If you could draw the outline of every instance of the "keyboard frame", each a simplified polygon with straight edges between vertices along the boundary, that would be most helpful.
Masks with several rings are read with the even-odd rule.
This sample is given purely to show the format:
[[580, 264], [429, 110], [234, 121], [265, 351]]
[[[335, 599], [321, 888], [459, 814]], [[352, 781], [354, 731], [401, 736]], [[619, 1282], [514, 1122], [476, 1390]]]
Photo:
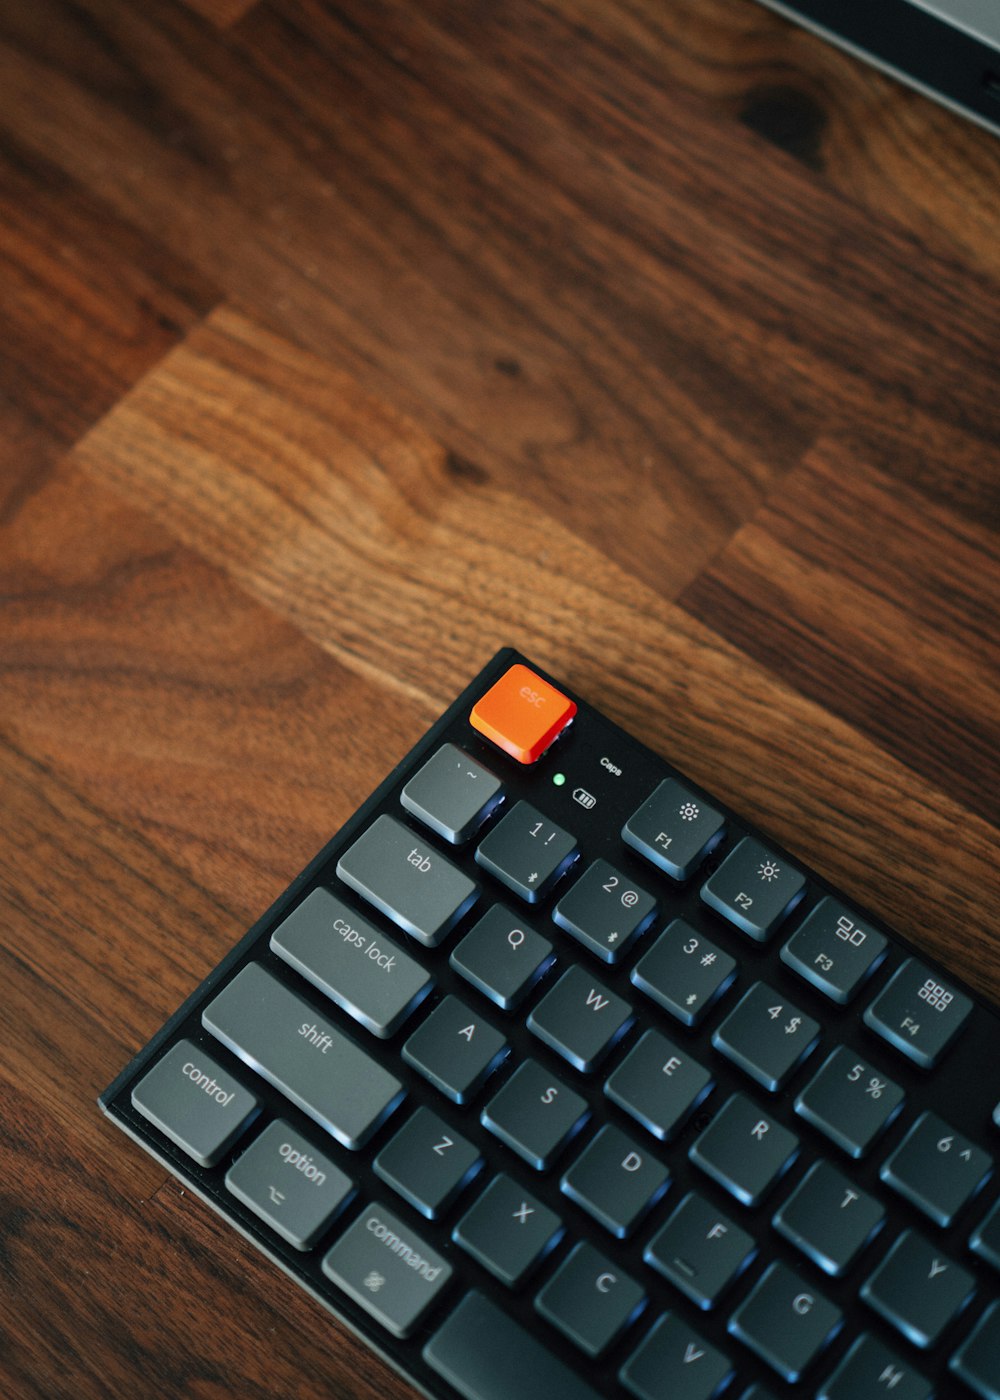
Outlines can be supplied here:
[[[779, 1394], [784, 1383], [724, 1328], [729, 1316], [772, 1258], [784, 1260], [812, 1287], [842, 1308], [847, 1323], [815, 1369], [816, 1381], [829, 1374], [861, 1329], [876, 1335], [934, 1384], [938, 1398], [967, 1393], [944, 1367], [951, 1347], [938, 1347], [932, 1365], [855, 1296], [902, 1228], [916, 1228], [976, 1276], [977, 1302], [966, 1314], [975, 1318], [1000, 1290], [995, 1273], [966, 1247], [971, 1231], [997, 1198], [999, 1171], [950, 1229], [939, 1229], [877, 1181], [877, 1171], [920, 1112], [930, 1108], [1000, 1160], [1000, 1137], [989, 1118], [1000, 1090], [985, 1093], [983, 1067], [998, 1057], [1000, 1014], [985, 998], [762, 831], [604, 716], [561, 681], [512, 648], [501, 649], [107, 1088], [97, 1102], [109, 1118], [431, 1400], [455, 1400], [455, 1393], [422, 1359], [421, 1350], [463, 1288], [476, 1287], [549, 1342], [552, 1350], [602, 1395], [627, 1396], [615, 1376], [621, 1363], [663, 1311], [675, 1312], [736, 1363], [738, 1382], [725, 1391], [736, 1400], [754, 1380]], [[360, 1153], [349, 1153], [200, 1027], [200, 1009], [241, 967], [258, 959], [406, 1083], [407, 1098]], [[433, 992], [388, 1040], [379, 1040], [292, 971], [267, 947], [272, 930], [314, 887], [324, 883], [428, 966], [434, 978]], [[339, 854], [381, 813], [391, 813], [476, 879], [481, 897], [438, 948], [427, 950], [342, 884], [334, 873]], [[411, 1339], [395, 1340], [322, 1274], [319, 1263], [332, 1243], [371, 1200], [383, 1202], [454, 1265], [457, 1273]], [[276, 1115], [308, 1136], [358, 1183], [358, 1194], [314, 1249], [304, 1254], [285, 1244], [223, 1185], [229, 1165]], [[131, 1088], [161, 1054], [187, 1036], [253, 1086], [265, 1106], [258, 1120], [215, 1167], [202, 1168], [152, 1126], [130, 1103]], [[824, 1158], [894, 1207], [893, 1218], [843, 1281], [826, 1276], [770, 1227], [771, 1216], [816, 1159]], [[765, 1243], [761, 1253], [716, 1310], [700, 1312], [641, 1260], [643, 1246], [691, 1188]], [[588, 1240], [642, 1282], [650, 1295], [646, 1311], [601, 1361], [591, 1362], [533, 1312], [533, 1296], [578, 1240]], [[561, 1243], [517, 1294], [510, 1292], [449, 1239], [453, 1225], [497, 1170], [513, 1175], [559, 1214], [567, 1228]], [[603, 1122], [615, 1122], [670, 1167], [671, 1187], [630, 1240], [616, 1241], [558, 1189], [561, 1173]], [[735, 1089], [790, 1126], [800, 1140], [799, 1158], [777, 1189], [757, 1208], [743, 1207], [689, 1162], [686, 1149]], [[486, 1167], [439, 1222], [427, 1221], [374, 1174], [370, 1161], [419, 1104], [425, 1104], [490, 1151]], [[527, 1055], [549, 1067], [566, 1084], [605, 1105], [547, 1173], [534, 1172], [480, 1125], [479, 1111]], [[835, 1045], [849, 1044], [907, 1091], [905, 1109], [862, 1162], [851, 1162], [792, 1110], [793, 1100]], [[660, 1144], [603, 1095], [604, 1080], [649, 1026], [655, 1026], [713, 1071], [716, 1089], [673, 1144]], [[822, 1023], [821, 1042], [779, 1094], [765, 1093], [709, 1044], [712, 1032], [753, 981], [765, 980]], [[969, 994], [975, 1008], [958, 1040], [929, 1074], [913, 1065], [861, 1022], [862, 1013], [907, 955]], [[400, 1059], [398, 1048], [443, 996], [451, 992], [475, 1007], [511, 1041], [512, 1053], [467, 1107], [454, 1106]], [[527, 1013], [574, 960], [632, 1003], [637, 1022], [594, 1076], [583, 1076], [526, 1029]], [[891, 940], [885, 962], [846, 1007], [836, 1006], [779, 959], [779, 949], [824, 894], [837, 895]], [[738, 959], [737, 979], [694, 1032], [682, 1026], [628, 981], [630, 969], [673, 917], [683, 917]], [[557, 961], [515, 1013], [504, 1013], [449, 967], [449, 952], [493, 902], [504, 902], [553, 943]], [[807, 877], [805, 898], [766, 944], [753, 942], [701, 901], [698, 889], [744, 835], [757, 836]], [[658, 897], [658, 916], [615, 968], [601, 962], [551, 921], [551, 909], [575, 878], [601, 855]], [[452, 847], [402, 808], [398, 792], [421, 764], [446, 740], [458, 744], [502, 779], [508, 798], [467, 843]], [[576, 719], [536, 764], [522, 767], [486, 740], [467, 723], [473, 703], [515, 662], [522, 662], [577, 702]], [[476, 844], [520, 797], [575, 834], [582, 854], [539, 905], [528, 906], [473, 862]], [[720, 846], [679, 886], [619, 839], [621, 827], [663, 778], [673, 777], [725, 815], [726, 833]], [[589, 811], [572, 798], [580, 785], [598, 798]], [[956, 1344], [968, 1333], [968, 1323], [954, 1323], [945, 1336]], [[811, 1370], [793, 1393], [808, 1394]], [[567, 774], [564, 787], [551, 783], [555, 771]], [[619, 777], [599, 762], [603, 756], [622, 772]]]

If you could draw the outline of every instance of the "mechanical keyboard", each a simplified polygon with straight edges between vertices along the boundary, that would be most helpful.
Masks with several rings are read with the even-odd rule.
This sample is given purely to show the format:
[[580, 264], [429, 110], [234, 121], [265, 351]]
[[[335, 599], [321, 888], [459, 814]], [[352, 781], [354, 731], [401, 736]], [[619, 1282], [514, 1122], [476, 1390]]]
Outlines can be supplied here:
[[502, 650], [104, 1093], [99, 1103], [111, 1119], [434, 1400], [778, 1400], [782, 1396], [837, 1400], [1000, 1399], [1000, 1209], [994, 1164], [1000, 1148], [1000, 1019], [994, 1006], [517, 652]]

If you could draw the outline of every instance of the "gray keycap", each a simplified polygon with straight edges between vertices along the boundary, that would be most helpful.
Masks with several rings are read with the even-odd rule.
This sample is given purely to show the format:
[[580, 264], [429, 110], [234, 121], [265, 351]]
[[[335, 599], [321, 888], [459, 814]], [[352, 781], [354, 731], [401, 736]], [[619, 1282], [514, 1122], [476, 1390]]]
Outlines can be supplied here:
[[226, 1187], [289, 1243], [299, 1250], [309, 1249], [353, 1195], [354, 1183], [339, 1167], [287, 1124], [280, 1120], [271, 1124], [231, 1167], [225, 1178]]
[[629, 1028], [633, 1020], [631, 1007], [597, 980], [590, 977], [584, 968], [575, 966], [568, 969], [532, 1011], [527, 1020], [528, 1029], [583, 1073], [591, 1073]]
[[864, 1334], [856, 1340], [851, 1349], [831, 1377], [819, 1389], [817, 1400], [891, 1400], [929, 1400], [933, 1393], [931, 1385], [910, 1365], [872, 1335]]
[[610, 964], [618, 962], [633, 940], [648, 927], [656, 913], [656, 899], [608, 862], [602, 859], [592, 863], [560, 900], [553, 911], [554, 921], [597, 957]]
[[589, 1357], [595, 1358], [603, 1354], [639, 1314], [646, 1301], [642, 1287], [591, 1245], [582, 1242], [576, 1246], [535, 1300], [537, 1310]]
[[423, 1241], [408, 1224], [377, 1204], [365, 1209], [322, 1260], [323, 1273], [346, 1291], [366, 1312], [398, 1338], [409, 1337], [448, 1282], [453, 1272], [451, 1265]]
[[965, 1204], [984, 1186], [992, 1171], [992, 1158], [974, 1143], [955, 1131], [937, 1115], [927, 1112], [920, 1117], [897, 1148], [883, 1165], [880, 1174], [883, 1180], [941, 1227], [950, 1226]]
[[437, 945], [473, 904], [480, 893], [477, 885], [441, 854], [395, 818], [383, 814], [340, 857], [336, 870], [341, 879], [407, 932], [428, 946]]
[[272, 934], [270, 942], [273, 952], [378, 1037], [389, 1038], [432, 987], [430, 975], [415, 959], [359, 916], [339, 897], [323, 888], [314, 890]]
[[777, 856], [755, 838], [747, 837], [740, 841], [702, 888], [701, 897], [710, 906], [755, 941], [766, 941], [802, 898], [805, 884], [804, 876], [783, 858]]
[[973, 1231], [970, 1240], [970, 1249], [988, 1262], [996, 1269], [1000, 1271], [1000, 1200], [998, 1200], [988, 1214]]
[[864, 1156], [873, 1143], [901, 1111], [905, 1098], [902, 1088], [846, 1047], [837, 1047], [795, 1100], [795, 1111], [812, 1124], [849, 1156], [856, 1159]]
[[627, 1237], [668, 1188], [669, 1172], [645, 1146], [636, 1142], [614, 1126], [605, 1125], [574, 1161], [561, 1179], [561, 1190], [618, 1239]]
[[863, 1285], [859, 1293], [867, 1304], [901, 1332], [915, 1347], [926, 1348], [933, 1346], [954, 1316], [966, 1306], [973, 1296], [974, 1284], [973, 1276], [919, 1234], [908, 1230], [899, 1237], [877, 1269]]
[[751, 1206], [758, 1205], [797, 1156], [798, 1139], [778, 1122], [758, 1110], [755, 1104], [740, 1094], [734, 1094], [690, 1148], [690, 1159], [742, 1203]]
[[500, 780], [457, 746], [449, 743], [442, 746], [407, 783], [399, 796], [405, 809], [452, 844], [464, 842], [472, 835], [503, 798]]
[[713, 1400], [728, 1382], [733, 1373], [733, 1366], [728, 1357], [709, 1344], [674, 1314], [668, 1313], [659, 1319], [640, 1346], [619, 1371], [620, 1382], [639, 1400]]
[[795, 1190], [774, 1216], [773, 1227], [832, 1277], [843, 1276], [884, 1224], [886, 1211], [878, 1201], [825, 1161], [815, 1163]]
[[687, 1026], [695, 1026], [714, 1002], [724, 994], [734, 980], [737, 966], [736, 961], [681, 919], [675, 919], [664, 931], [653, 946], [638, 962], [631, 972], [631, 981], [654, 1001]]
[[683, 1125], [712, 1089], [713, 1083], [710, 1073], [684, 1050], [655, 1030], [646, 1032], [608, 1079], [605, 1086], [606, 1094], [657, 1138], [667, 1141], [677, 1135]]
[[587, 1104], [583, 1097], [571, 1090], [537, 1062], [529, 1059], [520, 1065], [513, 1075], [485, 1107], [481, 1116], [482, 1124], [538, 1171], [545, 1170], [572, 1136], [583, 1127], [588, 1115]]
[[702, 799], [693, 795], [676, 780], [669, 779], [660, 783], [652, 795], [626, 823], [622, 830], [622, 839], [677, 881], [686, 879], [703, 859], [720, 841], [724, 832], [724, 817]]
[[842, 1317], [839, 1309], [784, 1264], [772, 1263], [743, 1303], [735, 1310], [728, 1329], [790, 1384], [797, 1381], [839, 1329]]
[[455, 1103], [463, 1104], [470, 1101], [487, 1078], [506, 1056], [509, 1048], [503, 1035], [457, 997], [447, 995], [405, 1042], [402, 1051], [403, 1059]]
[[655, 1269], [678, 1288], [700, 1308], [709, 1309], [715, 1306], [720, 1296], [743, 1272], [756, 1257], [757, 1249], [754, 1238], [704, 1198], [695, 1193], [689, 1193], [646, 1247], [644, 1259]]
[[477, 863], [526, 901], [533, 904], [543, 898], [577, 857], [577, 842], [571, 834], [553, 823], [534, 807], [520, 800], [486, 836], [476, 851]]
[[779, 1090], [818, 1043], [820, 1024], [765, 983], [757, 982], [751, 986], [713, 1034], [712, 1044], [760, 1085], [771, 1092]]
[[968, 1338], [957, 1349], [950, 1360], [950, 1369], [964, 1381], [974, 1393], [984, 1400], [1000, 1400], [1000, 1299], [986, 1310]]
[[482, 1160], [476, 1147], [429, 1109], [420, 1107], [377, 1155], [373, 1164], [376, 1174], [428, 1219], [436, 1219], [446, 1211], [482, 1165]]
[[780, 950], [781, 959], [837, 1004], [846, 1004], [883, 961], [887, 944], [885, 937], [857, 918], [853, 911], [831, 897], [824, 897], [807, 916], [798, 930]]
[[131, 1094], [132, 1106], [201, 1166], [213, 1166], [259, 1113], [259, 1099], [202, 1049], [188, 1039], [175, 1045], [136, 1085]]
[[583, 1381], [539, 1339], [478, 1292], [470, 1292], [461, 1302], [424, 1348], [423, 1357], [429, 1367], [446, 1380], [464, 1400], [581, 1400], [600, 1400], [598, 1393]]
[[528, 991], [553, 963], [552, 944], [501, 905], [493, 905], [454, 949], [449, 960], [455, 970], [504, 1010], [512, 1010], [523, 1000]]
[[864, 1014], [864, 1022], [900, 1051], [922, 1068], [931, 1068], [960, 1031], [972, 1008], [972, 1001], [961, 992], [939, 981], [938, 977], [915, 959], [909, 959], [896, 972], [890, 981]]
[[360, 1148], [403, 1099], [403, 1083], [260, 965], [252, 963], [245, 967], [201, 1013], [205, 1028], [350, 1150]]
[[561, 1219], [509, 1177], [500, 1174], [489, 1185], [482, 1195], [460, 1220], [453, 1231], [453, 1240], [509, 1288], [516, 1288], [562, 1238], [563, 1230]]

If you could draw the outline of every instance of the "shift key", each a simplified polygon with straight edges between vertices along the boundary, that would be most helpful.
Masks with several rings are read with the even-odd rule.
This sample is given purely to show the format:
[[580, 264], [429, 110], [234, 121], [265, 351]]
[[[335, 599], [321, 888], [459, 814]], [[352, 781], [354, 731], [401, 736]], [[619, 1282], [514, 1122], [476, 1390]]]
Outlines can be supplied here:
[[354, 1151], [362, 1146], [404, 1098], [403, 1084], [324, 1017], [258, 963], [248, 964], [202, 1012], [202, 1023], [208, 1031], [346, 1147]]

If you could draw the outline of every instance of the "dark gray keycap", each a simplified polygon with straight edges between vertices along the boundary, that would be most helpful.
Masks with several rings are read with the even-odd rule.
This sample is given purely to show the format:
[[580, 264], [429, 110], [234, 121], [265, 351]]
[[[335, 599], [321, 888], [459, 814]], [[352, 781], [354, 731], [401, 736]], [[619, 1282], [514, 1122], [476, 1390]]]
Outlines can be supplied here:
[[442, 746], [406, 784], [399, 797], [405, 809], [453, 845], [463, 842], [473, 834], [503, 799], [502, 785], [497, 777], [455, 745], [449, 743]]
[[896, 972], [890, 981], [864, 1014], [864, 1022], [921, 1068], [931, 1068], [960, 1031], [972, 1008], [971, 1000], [953, 987], [940, 981], [937, 976], [915, 959], [909, 959]]
[[907, 1231], [898, 1238], [880, 1265], [860, 1289], [860, 1297], [918, 1348], [932, 1347], [953, 1317], [965, 1307], [974, 1294], [973, 1276], [916, 1232]]
[[205, 1028], [350, 1150], [360, 1148], [404, 1098], [403, 1083], [259, 964], [248, 964], [202, 1012], [202, 1021]]
[[839, 1277], [845, 1274], [881, 1228], [885, 1219], [885, 1210], [879, 1202], [828, 1163], [821, 1161], [815, 1163], [795, 1190], [774, 1216], [773, 1226], [830, 1276]]
[[674, 919], [631, 972], [631, 981], [660, 1006], [687, 1026], [695, 1026], [715, 1002], [732, 984], [736, 974], [737, 962], [682, 919]]
[[872, 1335], [864, 1334], [858, 1338], [832, 1376], [820, 1388], [816, 1400], [891, 1400], [929, 1400], [933, 1393], [932, 1386], [914, 1368]]
[[973, 1392], [984, 1400], [1000, 1400], [1000, 1301], [996, 1301], [986, 1310], [968, 1338], [957, 1349], [950, 1360], [950, 1367], [954, 1374], [958, 1375]]
[[476, 851], [476, 862], [528, 903], [535, 903], [545, 896], [563, 873], [571, 866], [578, 853], [576, 840], [571, 834], [556, 825], [530, 804], [520, 800], [486, 836]]
[[523, 1000], [529, 990], [554, 962], [552, 944], [498, 903], [492, 906], [455, 948], [450, 957], [451, 967], [504, 1010], [512, 1010]]
[[216, 1164], [258, 1114], [260, 1100], [202, 1049], [188, 1039], [176, 1044], [136, 1085], [131, 1094], [132, 1106], [194, 1160], [205, 1167]]
[[795, 1110], [852, 1158], [861, 1158], [900, 1111], [906, 1098], [902, 1088], [846, 1047], [837, 1047], [795, 1100]]
[[562, 1222], [558, 1216], [506, 1175], [498, 1175], [459, 1221], [453, 1232], [453, 1240], [509, 1288], [516, 1288], [561, 1239], [563, 1232]]
[[797, 1068], [816, 1046], [819, 1036], [819, 1023], [766, 984], [758, 982], [751, 986], [714, 1033], [711, 1043], [765, 1089], [775, 1092], [785, 1084]]
[[992, 1158], [974, 1143], [955, 1131], [937, 1115], [927, 1112], [920, 1117], [895, 1151], [881, 1167], [881, 1179], [941, 1227], [949, 1226], [964, 1206], [985, 1184], [992, 1172]]
[[719, 842], [724, 834], [724, 817], [701, 798], [694, 795], [673, 778], [662, 782], [622, 829], [622, 839], [677, 881], [686, 879]]
[[315, 889], [271, 935], [270, 946], [278, 956], [379, 1038], [389, 1038], [429, 990], [433, 982], [425, 968], [368, 922], [356, 915], [342, 899], [323, 888]]
[[752, 1384], [750, 1388], [743, 1393], [739, 1400], [775, 1400], [773, 1392], [758, 1384]]
[[758, 1252], [753, 1238], [707, 1200], [696, 1193], [689, 1193], [646, 1247], [644, 1259], [702, 1309], [709, 1309], [715, 1306], [720, 1296], [751, 1263]]
[[795, 1383], [839, 1330], [842, 1319], [840, 1310], [802, 1278], [782, 1263], [771, 1263], [746, 1300], [734, 1311], [728, 1329], [788, 1383]]
[[741, 1094], [733, 1094], [689, 1150], [690, 1159], [742, 1203], [751, 1206], [758, 1205], [796, 1158], [799, 1139]]
[[468, 1103], [492, 1072], [506, 1056], [509, 1048], [503, 1035], [458, 998], [447, 995], [430, 1013], [404, 1044], [402, 1051], [403, 1058], [451, 1100], [460, 1104]]
[[540, 1340], [477, 1291], [467, 1294], [423, 1349], [423, 1357], [428, 1366], [447, 1381], [464, 1400], [584, 1400], [600, 1400], [598, 1393], [583, 1381]]
[[833, 897], [823, 897], [807, 916], [797, 931], [781, 948], [780, 958], [819, 990], [836, 1003], [845, 1005], [884, 960], [887, 939]]
[[606, 1082], [605, 1093], [658, 1139], [668, 1140], [676, 1136], [686, 1121], [712, 1090], [713, 1083], [710, 1073], [684, 1050], [657, 1031], [650, 1030], [645, 1033]]
[[1000, 1270], [1000, 1200], [998, 1200], [988, 1214], [973, 1231], [970, 1240], [970, 1247], [975, 1253], [988, 1262], [996, 1269]]
[[604, 859], [594, 861], [560, 900], [553, 911], [554, 921], [595, 955], [610, 964], [618, 962], [635, 937], [647, 929], [656, 914], [656, 899]]
[[309, 1249], [353, 1195], [354, 1183], [338, 1166], [286, 1123], [279, 1120], [269, 1125], [261, 1135], [237, 1160], [226, 1175], [225, 1184], [230, 1191], [294, 1247], [301, 1250]]
[[377, 1155], [373, 1164], [376, 1174], [428, 1219], [436, 1219], [446, 1211], [483, 1164], [476, 1147], [429, 1109], [420, 1107]]
[[667, 1314], [659, 1319], [637, 1350], [629, 1357], [619, 1372], [620, 1382], [639, 1400], [712, 1400], [728, 1382], [734, 1370], [730, 1359], [705, 1341], [675, 1314]]
[[336, 872], [342, 880], [413, 937], [428, 946], [437, 945], [475, 902], [480, 888], [432, 846], [394, 817], [382, 815], [340, 856]]
[[582, 1151], [562, 1177], [560, 1189], [617, 1238], [627, 1237], [668, 1188], [669, 1172], [647, 1149], [613, 1126], [607, 1124]]
[[586, 1101], [535, 1061], [530, 1059], [525, 1061], [486, 1106], [481, 1115], [483, 1125], [538, 1171], [545, 1170], [572, 1136], [582, 1128], [588, 1116]]
[[589, 1357], [595, 1358], [603, 1354], [638, 1315], [646, 1301], [642, 1287], [591, 1245], [582, 1242], [576, 1246], [535, 1300], [536, 1309]]
[[376, 1203], [366, 1208], [322, 1260], [322, 1268], [325, 1275], [344, 1290], [371, 1316], [396, 1337], [404, 1338], [412, 1334], [428, 1309], [447, 1284], [453, 1271], [449, 1263], [426, 1244], [410, 1225]]
[[766, 941], [802, 898], [805, 882], [803, 875], [782, 857], [778, 857], [759, 841], [748, 837], [740, 841], [701, 889], [701, 898], [710, 906], [755, 941]]
[[528, 1016], [527, 1025], [535, 1035], [578, 1069], [586, 1073], [592, 1072], [632, 1024], [632, 1007], [577, 965], [568, 969]]

